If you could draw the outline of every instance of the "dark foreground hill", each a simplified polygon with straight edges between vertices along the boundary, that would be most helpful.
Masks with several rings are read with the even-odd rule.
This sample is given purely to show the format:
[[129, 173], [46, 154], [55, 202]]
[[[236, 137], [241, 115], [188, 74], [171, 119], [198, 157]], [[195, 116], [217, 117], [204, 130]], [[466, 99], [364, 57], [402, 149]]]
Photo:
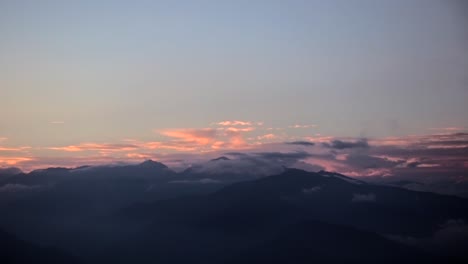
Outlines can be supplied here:
[[344, 263], [357, 261], [370, 263], [383, 262], [413, 263], [422, 261], [426, 262], [453, 261], [464, 255], [447, 255], [442, 246], [432, 253], [422, 245], [397, 243], [395, 238], [411, 238], [416, 241], [431, 237], [453, 219], [466, 222], [468, 214], [468, 204], [465, 199], [428, 193], [416, 192], [394, 187], [372, 185], [337, 174], [325, 172], [313, 173], [291, 169], [282, 174], [253, 181], [237, 183], [206, 196], [174, 199], [130, 207], [117, 216], [141, 228], [139, 232], [129, 237], [129, 241], [140, 241], [131, 245], [121, 244], [123, 252], [127, 250], [128, 258], [137, 258], [143, 263], [155, 258], [163, 263], [182, 263], [192, 260], [208, 263], [227, 262], [231, 260], [250, 263], [307, 263], [311, 261]]
[[53, 248], [41, 247], [22, 240], [18, 239], [12, 235], [0, 230], [0, 262], [4, 264], [14, 264], [35, 263], [68, 264], [77, 264], [81, 262], [78, 259], [60, 250]]

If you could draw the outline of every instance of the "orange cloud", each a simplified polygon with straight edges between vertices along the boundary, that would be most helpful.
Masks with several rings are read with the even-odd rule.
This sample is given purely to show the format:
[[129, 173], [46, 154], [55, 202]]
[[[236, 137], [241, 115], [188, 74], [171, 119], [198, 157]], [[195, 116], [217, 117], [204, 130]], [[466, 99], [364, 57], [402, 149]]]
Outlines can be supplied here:
[[216, 149], [220, 149], [224, 146], [225, 146], [226, 143], [223, 141], [217, 141], [213, 143], [211, 147], [211, 148]]
[[161, 134], [175, 139], [161, 144], [158, 148], [170, 149], [178, 151], [205, 151], [221, 149], [239, 149], [248, 147], [248, 145], [242, 134], [246, 132], [254, 131], [254, 127], [245, 127], [241, 128], [231, 127], [216, 129], [207, 128], [201, 129], [186, 129], [164, 130], [160, 132]]
[[27, 149], [28, 149], [32, 148], [28, 146], [16, 147], [4, 147], [0, 146], [0, 151], [23, 151]]
[[76, 145], [72, 145], [61, 147], [51, 147], [47, 149], [55, 150], [71, 152], [92, 151], [107, 151], [111, 152], [116, 151], [126, 151], [133, 150], [138, 148], [138, 146], [130, 144], [108, 144], [88, 143], [81, 143], [83, 144]]
[[226, 131], [225, 136], [227, 141], [228, 142], [224, 144], [223, 148], [226, 149], [241, 149], [249, 147], [249, 146], [246, 141], [242, 135], [242, 131]]
[[167, 136], [173, 138], [179, 139], [185, 142], [191, 142], [196, 143], [202, 145], [207, 145], [211, 143], [215, 140], [216, 136], [216, 130], [209, 128], [205, 128], [203, 129], [180, 129], [168, 130], [164, 130], [160, 132], [162, 135]]
[[[7, 151], [11, 152], [20, 151], [24, 151], [28, 149], [30, 149], [32, 148], [28, 146], [12, 147], [0, 146], [0, 151], [2, 151], [6, 152]], [[9, 138], [4, 137], [0, 137], [0, 143], [7, 140]]]
[[10, 157], [0, 156], [0, 165], [5, 165], [10, 166], [19, 164], [19, 163], [33, 160], [32, 158], [26, 157]]

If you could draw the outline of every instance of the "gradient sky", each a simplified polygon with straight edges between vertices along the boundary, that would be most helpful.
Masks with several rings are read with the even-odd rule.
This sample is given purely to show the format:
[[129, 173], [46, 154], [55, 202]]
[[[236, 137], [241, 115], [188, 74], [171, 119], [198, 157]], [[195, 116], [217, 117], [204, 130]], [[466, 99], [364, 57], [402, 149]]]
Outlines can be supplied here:
[[[321, 138], [384, 138], [466, 131], [468, 125], [468, 4], [458, 0], [381, 1], [52, 1], [0, 0], [0, 160], [0, 165], [20, 165], [23, 157], [29, 159], [85, 156], [80, 146], [105, 156], [115, 147], [135, 152], [131, 145], [156, 153], [187, 151], [229, 150], [244, 145]], [[226, 125], [218, 123], [237, 120], [250, 123]], [[210, 145], [201, 150], [193, 145]], [[50, 160], [36, 165], [55, 164]]]

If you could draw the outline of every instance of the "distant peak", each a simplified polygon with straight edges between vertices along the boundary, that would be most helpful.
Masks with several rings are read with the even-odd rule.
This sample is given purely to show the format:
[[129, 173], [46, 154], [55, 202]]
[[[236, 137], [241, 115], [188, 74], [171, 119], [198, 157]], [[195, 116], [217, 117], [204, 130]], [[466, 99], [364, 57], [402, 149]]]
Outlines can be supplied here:
[[168, 168], [167, 166], [162, 163], [154, 161], [150, 159], [145, 161], [140, 164], [141, 167], [152, 168]]
[[0, 174], [9, 175], [14, 175], [24, 173], [21, 170], [21, 169], [14, 167], [9, 167], [3, 168], [5, 167], [0, 167]]
[[359, 184], [366, 184], [366, 182], [356, 179], [355, 178], [346, 176], [339, 173], [333, 172], [329, 172], [322, 170], [317, 173], [325, 177], [332, 177], [340, 179], [346, 181], [350, 183]]
[[160, 162], [157, 162], [150, 159], [146, 160], [140, 164], [143, 164], [141, 165], [148, 164], [156, 164]]
[[211, 160], [211, 161], [215, 161], [226, 160], [224, 161], [229, 160], [230, 160], [230, 159], [224, 156], [222, 156]]

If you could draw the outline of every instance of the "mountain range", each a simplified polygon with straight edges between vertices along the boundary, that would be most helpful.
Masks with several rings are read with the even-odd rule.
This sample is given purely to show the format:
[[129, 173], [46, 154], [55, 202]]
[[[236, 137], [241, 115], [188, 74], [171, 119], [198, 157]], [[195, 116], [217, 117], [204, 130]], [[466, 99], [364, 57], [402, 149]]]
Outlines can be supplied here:
[[463, 250], [468, 247], [468, 200], [460, 197], [410, 190], [393, 185], [379, 185], [327, 171], [309, 172], [297, 169], [285, 168], [282, 172], [267, 176], [245, 173], [227, 169], [210, 171], [214, 162], [224, 166], [230, 159], [222, 157], [177, 173], [160, 162], [148, 161], [134, 165], [105, 166], [69, 168], [52, 168], [24, 173], [17, 172], [0, 174], [0, 210], [7, 213], [0, 218], [0, 228], [41, 248], [56, 248], [65, 254], [76, 256], [84, 263], [112, 262], [117, 263], [188, 263], [308, 263], [312, 262], [347, 263], [357, 262], [368, 263], [412, 263], [416, 262], [435, 263], [461, 262], [467, 260]]

